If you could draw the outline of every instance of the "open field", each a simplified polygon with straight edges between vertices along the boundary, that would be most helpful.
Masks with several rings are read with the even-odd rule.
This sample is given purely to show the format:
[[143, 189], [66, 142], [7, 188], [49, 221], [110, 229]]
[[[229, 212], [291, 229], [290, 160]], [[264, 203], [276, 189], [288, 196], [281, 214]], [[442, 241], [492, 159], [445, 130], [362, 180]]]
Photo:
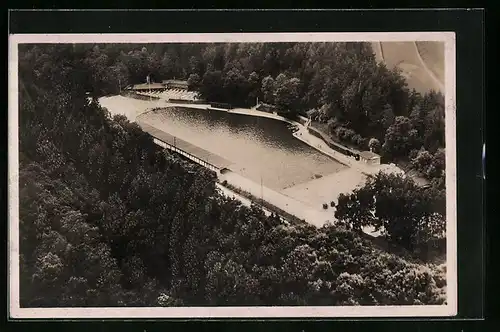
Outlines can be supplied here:
[[356, 186], [364, 184], [366, 177], [364, 174], [353, 168], [347, 168], [339, 172], [332, 174], [287, 188], [281, 191], [286, 195], [294, 198], [310, 205], [320, 208], [322, 203], [330, 204], [331, 201], [337, 202], [338, 195], [342, 193], [350, 193]]
[[424, 41], [416, 43], [412, 41], [406, 42], [376, 42], [372, 43], [373, 50], [377, 61], [383, 61], [390, 68], [398, 67], [407, 81], [408, 87], [422, 93], [432, 90], [444, 92], [444, 43], [440, 42], [430, 42]]
[[424, 61], [427, 66], [434, 74], [439, 81], [443, 84], [445, 83], [445, 77], [444, 44], [443, 42], [427, 41], [417, 41], [416, 44], [421, 57]]

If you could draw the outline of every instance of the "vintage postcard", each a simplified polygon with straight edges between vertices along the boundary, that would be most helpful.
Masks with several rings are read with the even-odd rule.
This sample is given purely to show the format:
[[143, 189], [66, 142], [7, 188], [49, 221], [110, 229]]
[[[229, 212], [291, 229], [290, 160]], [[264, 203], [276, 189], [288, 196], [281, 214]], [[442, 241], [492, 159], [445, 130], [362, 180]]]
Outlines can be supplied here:
[[455, 34], [451, 32], [397, 33], [290, 33], [9, 35], [9, 282], [10, 315], [14, 318], [289, 318], [454, 316], [457, 312], [457, 291], [455, 111]]

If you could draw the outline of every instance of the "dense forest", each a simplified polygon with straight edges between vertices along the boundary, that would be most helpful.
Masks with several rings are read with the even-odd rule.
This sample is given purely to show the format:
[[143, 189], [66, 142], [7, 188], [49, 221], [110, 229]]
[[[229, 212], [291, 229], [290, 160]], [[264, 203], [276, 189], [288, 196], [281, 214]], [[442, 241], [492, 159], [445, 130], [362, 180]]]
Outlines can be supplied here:
[[258, 100], [275, 106], [285, 115], [291, 117], [311, 111], [314, 121], [313, 125], [338, 142], [363, 150], [370, 149], [381, 154], [385, 161], [401, 162], [405, 167], [414, 169], [424, 177], [444, 183], [444, 96], [431, 90], [423, 96], [407, 87], [405, 80], [395, 68], [391, 70], [376, 62], [370, 43], [341, 43], [237, 43], [215, 44], [158, 44], [138, 45], [126, 44], [74, 45], [74, 51], [86, 54], [84, 64], [91, 69], [87, 89], [97, 94], [116, 94], [123, 86], [144, 82], [147, 74], [157, 81], [169, 78], [187, 79], [192, 89], [197, 89], [206, 100], [217, 102], [226, 102], [238, 106], [254, 106]]
[[[130, 45], [91, 47], [80, 45], [23, 45], [20, 49], [19, 67], [20, 237], [21, 305], [38, 307], [71, 306], [279, 305], [442, 304], [446, 298], [445, 271], [432, 264], [423, 264], [379, 249], [363, 237], [355, 218], [377, 218], [399, 242], [404, 232], [390, 226], [396, 218], [415, 219], [412, 214], [426, 196], [404, 178], [381, 178], [367, 184], [372, 190], [404, 188], [408, 190], [407, 198], [417, 197], [413, 211], [400, 207], [396, 214], [390, 214], [387, 207], [374, 216], [369, 213], [371, 200], [358, 215], [353, 214], [352, 204], [367, 197], [362, 192], [345, 199], [339, 217], [345, 225], [327, 225], [319, 229], [309, 225], [285, 226], [276, 215], [267, 216], [257, 207], [248, 208], [218, 193], [215, 186], [216, 174], [160, 149], [137, 125], [120, 116], [111, 117], [97, 102], [96, 97], [116, 92], [115, 80], [124, 85], [141, 80], [151, 71], [165, 77], [192, 77], [194, 69], [205, 86], [212, 71], [228, 71], [226, 56], [236, 57], [240, 46], [189, 45], [133, 50]], [[277, 55], [258, 60], [241, 57], [241, 66], [264, 66], [269, 72], [258, 71], [259, 79], [264, 74], [293, 76], [293, 72], [276, 65]], [[430, 215], [434, 200], [421, 207], [422, 221]], [[189, 52], [211, 58], [213, 68], [198, 58], [186, 57]], [[247, 51], [265, 49], [272, 46], [248, 44]], [[388, 194], [381, 191], [387, 205], [394, 205]], [[290, 53], [290, 64], [300, 61]], [[154, 63], [159, 67], [151, 68], [142, 65]], [[92, 98], [87, 98], [87, 91], [92, 91]], [[408, 241], [414, 243], [413, 232]]]

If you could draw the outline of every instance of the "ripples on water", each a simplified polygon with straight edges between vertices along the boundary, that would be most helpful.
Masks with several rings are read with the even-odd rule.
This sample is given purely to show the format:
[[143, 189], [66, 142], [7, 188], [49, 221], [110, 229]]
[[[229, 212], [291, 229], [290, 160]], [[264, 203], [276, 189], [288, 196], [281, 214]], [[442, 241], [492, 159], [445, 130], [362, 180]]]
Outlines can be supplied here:
[[184, 108], [170, 108], [144, 114], [140, 116], [141, 120], [182, 139], [218, 155], [234, 163], [230, 169], [260, 184], [261, 178], [265, 186], [278, 190], [311, 180], [311, 179], [332, 173], [344, 168], [342, 164], [320, 153], [311, 147], [293, 137], [288, 124], [277, 120], [218, 111], [201, 110]]

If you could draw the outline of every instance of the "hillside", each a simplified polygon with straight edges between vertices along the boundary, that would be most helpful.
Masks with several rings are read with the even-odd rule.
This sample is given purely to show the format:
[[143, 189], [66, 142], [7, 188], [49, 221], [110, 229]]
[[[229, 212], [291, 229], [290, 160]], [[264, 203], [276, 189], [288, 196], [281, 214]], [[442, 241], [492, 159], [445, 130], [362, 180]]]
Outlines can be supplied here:
[[[417, 188], [404, 178], [385, 178], [343, 200], [338, 210], [347, 227], [329, 225], [319, 228], [309, 225], [285, 226], [276, 215], [267, 216], [256, 206], [248, 208], [216, 191], [215, 174], [160, 149], [145, 132], [122, 116], [110, 117], [94, 96], [105, 94], [108, 72], [104, 56], [95, 57], [95, 50], [77, 49], [68, 44], [39, 46], [28, 45], [20, 49], [19, 70], [19, 171], [20, 294], [22, 307], [174, 306], [287, 305], [391, 305], [444, 304], [446, 280], [435, 265], [381, 251], [359, 236], [359, 220], [355, 214], [360, 203], [370, 215], [375, 192], [384, 194], [376, 200], [385, 204], [376, 215], [388, 230], [398, 236], [393, 238], [395, 244], [401, 237], [421, 244], [420, 231], [411, 224], [391, 229], [394, 220], [410, 223], [417, 218], [408, 207], [419, 212], [425, 222], [433, 211], [435, 194]], [[388, 132], [391, 146], [407, 133], [408, 120], [396, 119], [396, 127]], [[404, 188], [404, 197], [395, 196], [393, 188]], [[86, 96], [89, 86], [94, 87], [92, 99]], [[120, 60], [112, 69], [127, 67]], [[418, 233], [406, 234], [408, 228]]]

